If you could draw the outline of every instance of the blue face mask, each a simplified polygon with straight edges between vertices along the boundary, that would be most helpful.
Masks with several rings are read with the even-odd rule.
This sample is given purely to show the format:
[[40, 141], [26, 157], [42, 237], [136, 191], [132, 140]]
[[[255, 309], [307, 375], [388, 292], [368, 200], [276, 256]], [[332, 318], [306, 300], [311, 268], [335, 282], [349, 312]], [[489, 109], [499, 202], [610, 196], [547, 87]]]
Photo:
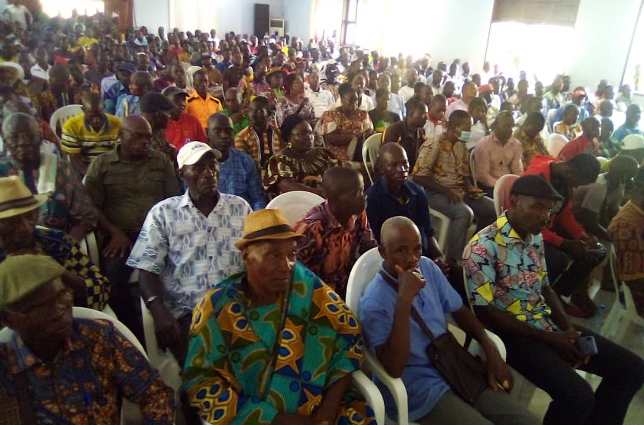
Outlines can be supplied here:
[[465, 143], [467, 143], [470, 141], [471, 137], [471, 132], [469, 131], [461, 131], [460, 136], [457, 138], [461, 141]]

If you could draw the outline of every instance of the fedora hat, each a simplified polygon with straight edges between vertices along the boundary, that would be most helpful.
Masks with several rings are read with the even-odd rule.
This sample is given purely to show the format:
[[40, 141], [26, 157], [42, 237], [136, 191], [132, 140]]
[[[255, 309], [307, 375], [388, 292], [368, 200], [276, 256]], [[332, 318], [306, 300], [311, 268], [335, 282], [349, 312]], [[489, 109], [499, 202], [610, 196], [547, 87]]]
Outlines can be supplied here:
[[234, 243], [238, 249], [242, 249], [252, 243], [268, 240], [281, 240], [299, 238], [303, 236], [295, 232], [281, 212], [277, 209], [265, 209], [250, 213], [245, 219], [242, 238]]
[[39, 194], [33, 195], [29, 189], [24, 184], [19, 177], [15, 176], [0, 178], [0, 219], [16, 216], [33, 210], [38, 208], [46, 202], [48, 198], [48, 194]]

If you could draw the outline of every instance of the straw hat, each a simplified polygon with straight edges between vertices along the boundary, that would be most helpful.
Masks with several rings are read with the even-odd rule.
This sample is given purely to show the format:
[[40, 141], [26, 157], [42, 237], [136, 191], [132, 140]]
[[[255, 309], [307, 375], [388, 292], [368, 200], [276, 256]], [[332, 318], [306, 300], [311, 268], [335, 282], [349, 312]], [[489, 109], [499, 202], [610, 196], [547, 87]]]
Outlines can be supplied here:
[[5, 68], [10, 70], [13, 74], [13, 79], [16, 80], [18, 79], [23, 80], [24, 78], [24, 71], [21, 65], [17, 63], [13, 62], [3, 62], [1, 63], [0, 64], [0, 68]]
[[39, 194], [33, 195], [29, 189], [24, 184], [21, 179], [15, 176], [0, 178], [0, 219], [16, 216], [33, 210], [38, 208], [46, 202], [48, 198], [48, 194]]
[[248, 245], [259, 241], [272, 240], [281, 240], [299, 238], [303, 236], [294, 231], [280, 211], [276, 209], [265, 209], [250, 213], [245, 219], [242, 238], [234, 244], [238, 249], [242, 249]]

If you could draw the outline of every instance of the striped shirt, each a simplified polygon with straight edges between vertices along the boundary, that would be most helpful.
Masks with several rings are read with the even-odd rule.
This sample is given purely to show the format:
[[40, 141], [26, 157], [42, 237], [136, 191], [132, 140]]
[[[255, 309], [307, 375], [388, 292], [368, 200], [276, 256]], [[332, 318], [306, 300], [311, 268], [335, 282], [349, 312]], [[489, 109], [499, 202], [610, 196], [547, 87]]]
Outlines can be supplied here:
[[85, 124], [85, 114], [80, 114], [67, 120], [63, 127], [62, 139], [60, 145], [63, 152], [70, 155], [83, 155], [88, 162], [95, 157], [103, 153], [112, 151], [119, 137], [119, 132], [121, 128], [121, 122], [119, 118], [110, 114], [106, 114], [107, 120], [101, 129], [97, 131]]

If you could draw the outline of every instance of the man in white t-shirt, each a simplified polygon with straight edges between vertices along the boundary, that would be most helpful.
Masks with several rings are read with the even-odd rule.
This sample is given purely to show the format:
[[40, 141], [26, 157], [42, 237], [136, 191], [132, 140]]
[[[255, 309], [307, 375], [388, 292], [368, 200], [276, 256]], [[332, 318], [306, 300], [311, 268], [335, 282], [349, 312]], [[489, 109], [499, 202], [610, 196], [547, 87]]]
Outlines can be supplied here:
[[308, 98], [314, 109], [315, 117], [319, 119], [324, 112], [333, 108], [335, 101], [333, 95], [330, 91], [320, 87], [320, 79], [318, 71], [313, 71], [308, 76], [308, 86], [305, 91], [305, 96]]
[[21, 0], [9, 0], [7, 4], [2, 13], [4, 19], [15, 24], [18, 27], [24, 30], [28, 29], [31, 25], [33, 19], [31, 14], [27, 8], [22, 4], [21, 5]]
[[406, 85], [399, 89], [398, 93], [403, 99], [405, 104], [410, 98], [414, 96], [414, 86], [418, 79], [418, 71], [414, 68], [409, 68], [406, 74]]

